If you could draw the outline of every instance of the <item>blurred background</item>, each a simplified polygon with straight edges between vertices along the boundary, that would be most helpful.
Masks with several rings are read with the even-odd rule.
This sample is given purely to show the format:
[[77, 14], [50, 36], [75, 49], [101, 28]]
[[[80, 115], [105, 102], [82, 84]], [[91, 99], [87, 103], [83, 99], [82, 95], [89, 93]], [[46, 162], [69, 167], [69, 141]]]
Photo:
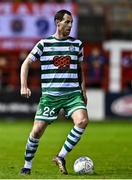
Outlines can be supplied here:
[[8, 1], [4, 0], [0, 2], [0, 118], [33, 118], [40, 95], [40, 76], [39, 72], [40, 66], [39, 62], [34, 63], [29, 72], [29, 86], [32, 91], [32, 97], [28, 100], [21, 97], [20, 94], [20, 67], [25, 58], [37, 41], [48, 36], [49, 36], [55, 32], [55, 28], [53, 18], [56, 12], [61, 9], [66, 9], [72, 12], [74, 21], [71, 36], [78, 38], [83, 41], [84, 49], [84, 65], [83, 69], [85, 76], [86, 86], [88, 97], [88, 109], [90, 120], [95, 120], [100, 121], [110, 118], [114, 120], [115, 118], [124, 119], [132, 119], [132, 0], [71, 0], [31, 0], [27, 1], [13, 0]]

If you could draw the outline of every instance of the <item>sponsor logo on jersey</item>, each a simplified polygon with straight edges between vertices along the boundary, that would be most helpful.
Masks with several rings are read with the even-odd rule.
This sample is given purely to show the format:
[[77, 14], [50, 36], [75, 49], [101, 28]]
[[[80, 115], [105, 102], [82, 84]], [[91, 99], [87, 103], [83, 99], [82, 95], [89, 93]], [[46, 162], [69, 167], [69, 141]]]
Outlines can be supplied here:
[[65, 69], [69, 69], [71, 61], [71, 57], [69, 56], [55, 56], [53, 59], [53, 61], [54, 65], [58, 67], [58, 68]]

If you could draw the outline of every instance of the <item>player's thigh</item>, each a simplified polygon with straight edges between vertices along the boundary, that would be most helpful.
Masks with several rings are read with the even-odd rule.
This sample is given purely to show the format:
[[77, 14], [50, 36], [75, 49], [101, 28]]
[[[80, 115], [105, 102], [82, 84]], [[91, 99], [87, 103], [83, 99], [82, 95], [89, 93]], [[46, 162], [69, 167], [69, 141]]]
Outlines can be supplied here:
[[80, 92], [75, 92], [77, 93], [73, 93], [69, 95], [68, 100], [66, 100], [64, 107], [64, 109], [66, 113], [66, 117], [72, 117], [72, 114], [76, 111], [80, 109], [82, 109], [86, 110], [87, 108], [82, 95]]
[[88, 117], [87, 110], [85, 109], [77, 109], [77, 110], [73, 112], [71, 117], [72, 117], [74, 124], [81, 128], [85, 128], [87, 125], [89, 120]]
[[39, 120], [35, 120], [34, 123], [33, 127], [35, 131], [36, 128], [37, 132], [39, 130], [42, 131], [40, 130], [45, 130], [48, 125], [48, 122]]

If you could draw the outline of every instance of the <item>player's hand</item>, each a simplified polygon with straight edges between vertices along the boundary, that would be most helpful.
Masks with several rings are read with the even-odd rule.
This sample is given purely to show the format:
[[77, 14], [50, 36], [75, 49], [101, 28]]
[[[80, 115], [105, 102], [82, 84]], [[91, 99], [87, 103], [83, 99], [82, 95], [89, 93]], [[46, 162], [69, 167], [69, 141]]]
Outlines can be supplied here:
[[28, 88], [21, 88], [21, 92], [20, 92], [22, 97], [29, 98], [31, 95], [31, 90]]

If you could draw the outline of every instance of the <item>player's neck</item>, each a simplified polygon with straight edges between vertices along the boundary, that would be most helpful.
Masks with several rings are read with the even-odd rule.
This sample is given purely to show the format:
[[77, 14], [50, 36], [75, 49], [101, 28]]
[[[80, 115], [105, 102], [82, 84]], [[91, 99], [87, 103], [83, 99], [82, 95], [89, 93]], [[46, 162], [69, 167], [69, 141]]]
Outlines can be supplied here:
[[57, 39], [61, 39], [59, 40], [63, 39], [67, 39], [68, 37], [69, 36], [64, 36], [63, 34], [56, 32], [53, 36]]

